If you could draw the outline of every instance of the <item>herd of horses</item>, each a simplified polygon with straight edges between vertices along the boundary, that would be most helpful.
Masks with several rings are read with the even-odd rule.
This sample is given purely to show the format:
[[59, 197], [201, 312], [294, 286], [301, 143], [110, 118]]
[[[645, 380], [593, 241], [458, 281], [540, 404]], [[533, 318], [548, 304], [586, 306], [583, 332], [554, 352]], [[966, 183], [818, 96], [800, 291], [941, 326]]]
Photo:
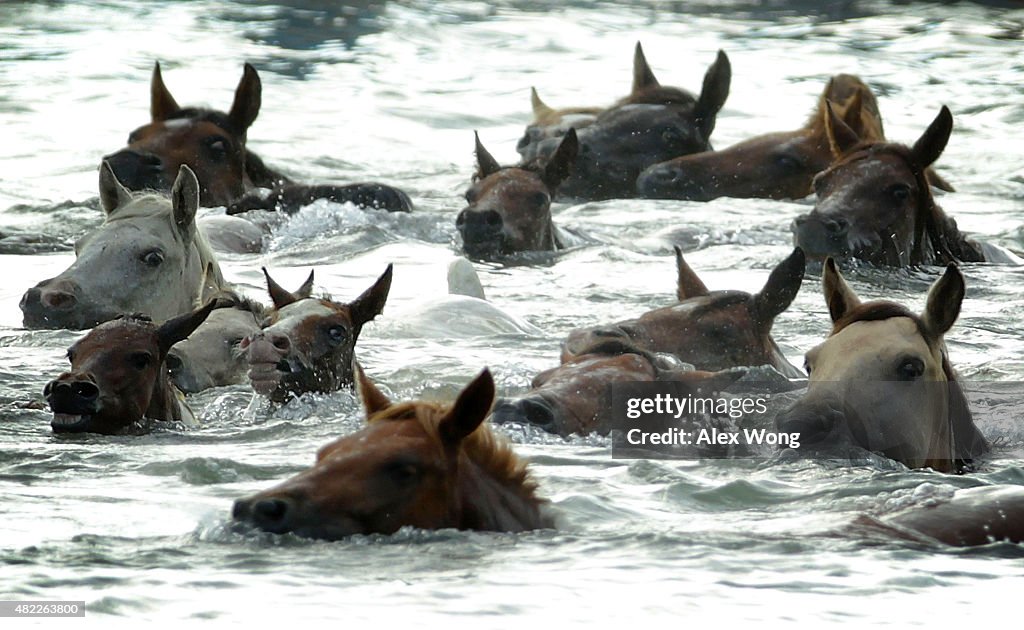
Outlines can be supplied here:
[[[1020, 262], [1012, 252], [968, 238], [936, 203], [930, 188], [953, 189], [932, 168], [950, 138], [954, 118], [945, 106], [912, 146], [887, 141], [875, 95], [852, 74], [831, 77], [802, 129], [759, 136], [716, 152], [710, 142], [717, 114], [728, 96], [732, 70], [726, 53], [718, 52], [698, 94], [660, 84], [637, 43], [631, 93], [607, 107], [551, 108], [532, 91], [533, 119], [517, 146], [521, 163], [502, 167], [476, 137], [476, 171], [455, 222], [466, 255], [479, 259], [566, 248], [573, 239], [552, 221], [552, 201], [636, 197], [706, 200], [724, 196], [794, 199], [815, 195], [815, 208], [792, 222], [795, 250], [775, 267], [758, 293], [708, 289], [677, 247], [675, 303], [619, 322], [572, 331], [562, 343], [560, 365], [537, 375], [528, 393], [498, 400], [492, 375], [485, 369], [449, 404], [389, 401], [364, 373], [354, 355], [361, 328], [383, 312], [391, 285], [392, 266], [351, 302], [314, 294], [314, 273], [294, 291], [281, 287], [264, 268], [270, 304], [241, 295], [224, 280], [214, 250], [258, 247], [262, 229], [245, 217], [253, 210], [294, 212], [317, 198], [396, 213], [414, 210], [409, 195], [385, 183], [299, 184], [266, 164], [246, 145], [246, 133], [259, 114], [262, 87], [257, 71], [247, 63], [228, 112], [177, 105], [156, 64], [151, 79], [151, 121], [129, 133], [127, 146], [101, 159], [98, 190], [106, 221], [76, 242], [74, 264], [26, 291], [20, 303], [25, 328], [92, 329], [67, 351], [71, 368], [44, 386], [54, 432], [124, 433], [161, 423], [194, 424], [185, 394], [242, 382], [277, 404], [307, 393], [355, 387], [366, 407], [367, 426], [320, 449], [313, 467], [280, 485], [234, 503], [233, 518], [267, 531], [331, 539], [362, 533], [391, 533], [404, 526], [516, 532], [553, 526], [554, 520], [526, 466], [490, 425], [511, 422], [529, 423], [561, 435], [610, 432], [612, 423], [605, 393], [616, 382], [678, 383], [695, 391], [723, 391], [750, 366], [769, 366], [788, 380], [806, 376], [786, 360], [771, 334], [772, 324], [799, 292], [808, 262], [822, 261], [824, 297], [834, 325], [828, 338], [806, 354], [807, 392], [775, 419], [777, 429], [796, 432], [811, 446], [852, 445], [914, 467], [945, 473], [967, 473], [990, 447], [976, 426], [942, 339], [958, 318], [965, 288], [959, 262]], [[1024, 540], [1024, 487], [1010, 486], [963, 490], [944, 503], [864, 520], [896, 537], [960, 545]], [[835, 263], [848, 258], [880, 266], [945, 265], [920, 315], [890, 301], [860, 302]], [[227, 209], [207, 222], [196, 220], [200, 206]]]

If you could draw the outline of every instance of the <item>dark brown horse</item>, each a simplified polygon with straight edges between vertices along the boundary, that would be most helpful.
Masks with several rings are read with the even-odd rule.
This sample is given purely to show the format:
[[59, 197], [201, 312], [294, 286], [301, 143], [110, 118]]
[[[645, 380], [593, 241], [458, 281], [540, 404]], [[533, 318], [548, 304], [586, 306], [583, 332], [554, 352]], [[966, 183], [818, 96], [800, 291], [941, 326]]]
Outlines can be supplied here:
[[563, 344], [562, 361], [566, 362], [607, 340], [616, 339], [645, 351], [671, 355], [702, 370], [714, 371], [743, 366], [771, 365], [788, 377], [800, 377], [800, 372], [786, 360], [770, 334], [775, 317], [784, 311], [795, 297], [802, 283], [805, 261], [802, 251], [798, 248], [772, 271], [763, 289], [754, 295], [740, 291], [710, 291], [686, 263], [680, 250], [676, 248], [678, 275], [678, 304], [649, 311], [638, 318], [617, 323], [572, 331]]
[[560, 140], [558, 148], [544, 165], [501, 167], [476, 137], [477, 170], [473, 177], [473, 182], [466, 194], [467, 207], [460, 212], [455, 225], [462, 237], [464, 251], [475, 258], [529, 251], [549, 251], [563, 248], [565, 244], [552, 220], [551, 202], [559, 185], [569, 174], [576, 159], [578, 147], [575, 131], [571, 129]]
[[450, 528], [514, 533], [554, 526], [541, 510], [546, 502], [536, 496], [536, 487], [523, 463], [504, 440], [495, 435], [484, 421], [492, 407], [495, 391], [492, 375], [485, 369], [448, 405], [418, 401], [391, 403], [357, 367], [356, 379], [367, 413], [367, 427], [321, 448], [314, 466], [274, 488], [234, 503], [233, 518], [274, 533], [291, 532], [301, 536], [324, 539], [337, 539], [356, 534], [391, 534], [406, 526], [428, 529]]
[[682, 384], [692, 395], [710, 394], [726, 387], [742, 376], [742, 372], [710, 372], [687, 370], [673, 361], [636, 348], [613, 338], [588, 349], [559, 366], [542, 372], [534, 378], [529, 392], [513, 399], [499, 399], [492, 415], [492, 422], [499, 424], [509, 422], [526, 422], [560, 435], [599, 433], [606, 436], [613, 427], [613, 408], [608, 396], [608, 386], [619, 383], [654, 382], [669, 382]]
[[[130, 190], [168, 191], [181, 165], [188, 165], [196, 174], [200, 183], [200, 204], [206, 207], [231, 205], [235, 213], [257, 208], [293, 210], [317, 197], [395, 211], [407, 211], [412, 208], [406, 193], [380, 184], [354, 184], [347, 186], [307, 186], [294, 183], [282, 174], [267, 167], [260, 158], [246, 147], [247, 131], [257, 117], [261, 106], [261, 81], [254, 67], [246, 63], [231, 108], [227, 113], [211, 109], [180, 106], [164, 84], [159, 63], [154, 68], [151, 84], [151, 122], [131, 132], [125, 148], [104, 158], [110, 165], [118, 180]], [[270, 188], [272, 193], [267, 197], [253, 188]]]
[[997, 248], [973, 241], [959, 231], [955, 221], [946, 215], [934, 200], [925, 171], [943, 152], [952, 130], [953, 119], [949, 110], [943, 106], [940, 113], [912, 147], [893, 143], [864, 140], [832, 110], [829, 115], [828, 135], [838, 157], [829, 168], [816, 176], [813, 183], [817, 199], [816, 208], [794, 220], [792, 227], [795, 244], [805, 250], [809, 258], [821, 260], [828, 256], [860, 259], [877, 265], [904, 266], [999, 260]]
[[391, 286], [392, 266], [388, 267], [372, 286], [349, 304], [338, 302], [326, 297], [312, 298], [313, 272], [297, 291], [289, 292], [276, 283], [264, 269], [273, 308], [262, 323], [262, 330], [244, 339], [240, 345], [248, 360], [250, 381], [254, 390], [276, 402], [284, 402], [295, 396], [308, 392], [330, 393], [352, 383], [352, 365], [356, 342], [363, 326], [382, 312]]
[[[629, 95], [599, 114], [594, 122], [578, 130], [579, 154], [573, 172], [559, 188], [559, 193], [565, 197], [595, 199], [626, 198], [635, 197], [635, 182], [640, 173], [649, 166], [680, 156], [712, 149], [709, 139], [714, 127], [717, 114], [727, 98], [731, 79], [731, 68], [727, 57], [721, 50], [705, 75], [701, 93], [697, 97], [685, 90], [661, 85], [654, 75], [638, 42], [635, 53], [633, 88]], [[526, 136], [517, 147], [524, 164], [553, 155], [559, 145], [559, 136], [545, 132]]]
[[901, 462], [912, 468], [931, 468], [944, 472], [962, 471], [989, 448], [974, 423], [968, 404], [948, 357], [943, 337], [958, 317], [965, 290], [963, 277], [953, 263], [929, 291], [925, 312], [918, 315], [891, 301], [861, 302], [839, 272], [832, 258], [826, 260], [823, 277], [824, 295], [834, 325], [828, 339], [805, 354], [809, 383], [806, 395], [776, 419], [781, 431], [800, 433], [803, 445], [854, 445]]
[[84, 432], [115, 434], [129, 429], [144, 419], [195, 424], [195, 419], [179, 392], [171, 383], [165, 361], [168, 351], [172, 345], [188, 337], [219, 304], [212, 300], [200, 309], [171, 319], [159, 325], [142, 316], [124, 316], [97, 326], [67, 350], [72, 369], [46, 385], [43, 393], [53, 413], [51, 425], [54, 432]]

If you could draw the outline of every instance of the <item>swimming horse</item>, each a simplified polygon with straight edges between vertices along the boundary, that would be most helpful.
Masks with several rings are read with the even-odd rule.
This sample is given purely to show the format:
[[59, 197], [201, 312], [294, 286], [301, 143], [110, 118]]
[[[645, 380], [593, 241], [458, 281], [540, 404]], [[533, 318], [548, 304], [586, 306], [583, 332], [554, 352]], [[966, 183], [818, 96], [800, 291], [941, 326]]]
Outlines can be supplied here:
[[[680, 157], [648, 167], [637, 179], [637, 193], [644, 197], [707, 201], [720, 197], [789, 199], [801, 199], [811, 194], [813, 177], [828, 167], [834, 159], [833, 148], [827, 132], [829, 102], [838, 116], [865, 141], [884, 141], [884, 133], [882, 120], [874, 93], [860, 78], [853, 75], [839, 74], [830, 79], [818, 99], [815, 109], [803, 127], [794, 131], [763, 134], [740, 142], [720, 151], [708, 151]], [[929, 168], [927, 174], [930, 182], [944, 190], [952, 190], [951, 186]]]
[[930, 468], [943, 472], [959, 472], [970, 468], [974, 460], [988, 451], [988, 444], [975, 425], [967, 401], [948, 356], [943, 337], [957, 319], [965, 291], [964, 277], [953, 263], [929, 290], [925, 311], [919, 315], [894, 302], [882, 300], [862, 303], [841, 275], [831, 257], [825, 263], [823, 278], [824, 295], [833, 324], [829, 338], [805, 354], [809, 383], [806, 395], [776, 419], [780, 431], [800, 433], [802, 445], [851, 445], [881, 454], [912, 468]]
[[553, 527], [553, 521], [544, 512], [546, 502], [536, 495], [537, 487], [526, 467], [505, 440], [493, 433], [485, 421], [494, 401], [495, 385], [487, 369], [470, 382], [450, 405], [418, 401], [393, 403], [356, 367], [356, 385], [366, 409], [367, 426], [320, 449], [313, 467], [273, 488], [234, 502], [233, 519], [279, 534], [289, 532], [305, 537], [334, 540], [357, 534], [391, 534], [406, 526], [428, 529], [450, 528], [499, 532], [518, 532]]
[[46, 384], [43, 394], [53, 414], [51, 426], [56, 433], [85, 432], [108, 434], [121, 433], [138, 426], [144, 419], [165, 423], [179, 422], [188, 425], [197, 424], [194, 415], [184, 401], [181, 393], [170, 381], [165, 360], [170, 347], [189, 336], [219, 304], [215, 299], [201, 308], [170, 319], [158, 325], [142, 315], [126, 315], [99, 325], [70, 347], [67, 354], [72, 368]]
[[1021, 260], [1007, 250], [969, 238], [959, 230], [954, 219], [945, 214], [933, 198], [925, 170], [940, 156], [951, 134], [954, 118], [944, 105], [937, 116], [913, 146], [863, 139], [830, 108], [827, 130], [834, 157], [833, 163], [814, 178], [813, 184], [817, 200], [813, 211], [795, 218], [791, 227], [796, 245], [804, 249], [810, 259], [853, 258], [877, 265], [904, 266], [958, 262], [1002, 262], [1019, 264]]
[[99, 183], [101, 204], [107, 215], [103, 225], [79, 239], [75, 245], [76, 261], [56, 277], [42, 281], [25, 293], [19, 304], [25, 328], [89, 328], [124, 314], [140, 313], [158, 321], [190, 311], [227, 287], [213, 253], [196, 223], [200, 192], [197, 178], [188, 166], [181, 166], [170, 192], [170, 198], [155, 193], [131, 193], [117, 179], [110, 165], [105, 162], [100, 169]]
[[[559, 187], [559, 196], [581, 199], [635, 198], [635, 182], [640, 173], [649, 166], [678, 156], [712, 149], [709, 139], [714, 127], [717, 114], [727, 98], [731, 79], [731, 67], [725, 52], [719, 51], [715, 61], [706, 72], [701, 93], [696, 96], [685, 90], [661, 85], [648, 64], [639, 42], [635, 49], [632, 93], [599, 114], [593, 122], [576, 130], [579, 142], [579, 153], [572, 173]], [[547, 159], [556, 152], [560, 141], [558, 132], [528, 132], [517, 148], [524, 164]]]
[[751, 294], [741, 291], [710, 291], [685, 261], [678, 246], [676, 250], [678, 304], [652, 310], [635, 319], [571, 331], [563, 344], [562, 361], [567, 362], [608, 340], [615, 339], [646, 352], [668, 354], [701, 370], [717, 371], [734, 367], [770, 365], [786, 377], [797, 378], [802, 376], [799, 370], [787, 361], [770, 334], [774, 319], [790, 305], [800, 288], [804, 273], [805, 258], [798, 247], [771, 272], [765, 285], [759, 293]]
[[465, 194], [467, 205], [457, 216], [456, 227], [462, 237], [463, 249], [467, 255], [482, 258], [532, 251], [549, 251], [566, 248], [569, 237], [553, 223], [551, 212], [551, 203], [558, 187], [570, 174], [578, 152], [577, 135], [571, 128], [559, 141], [558, 148], [542, 165], [538, 159], [528, 165], [501, 167], [476, 136], [477, 169], [472, 184]]
[[[256, 119], [261, 106], [262, 84], [256, 69], [247, 62], [228, 113], [205, 108], [180, 106], [164, 84], [159, 63], [155, 63], [151, 82], [151, 121], [131, 132], [126, 147], [105, 157], [117, 178], [130, 190], [168, 190], [180, 166], [187, 165], [196, 173], [200, 182], [200, 202], [203, 207], [228, 206], [229, 214], [255, 209], [294, 211], [318, 198], [393, 211], [409, 211], [413, 206], [405, 192], [382, 184], [363, 183], [340, 186], [308, 186], [295, 183], [283, 174], [270, 168], [246, 146], [247, 132]], [[266, 196], [255, 188], [271, 190]]]
[[283, 402], [307, 392], [330, 393], [353, 383], [352, 363], [357, 340], [363, 326], [382, 312], [390, 290], [393, 266], [389, 264], [377, 281], [352, 302], [344, 303], [335, 301], [326, 296], [319, 298], [312, 297], [313, 277], [312, 272], [298, 290], [291, 292], [283, 288], [263, 268], [273, 306], [261, 323], [261, 329], [242, 340], [238, 348], [244, 352], [249, 368], [249, 380], [254, 390], [276, 402]]

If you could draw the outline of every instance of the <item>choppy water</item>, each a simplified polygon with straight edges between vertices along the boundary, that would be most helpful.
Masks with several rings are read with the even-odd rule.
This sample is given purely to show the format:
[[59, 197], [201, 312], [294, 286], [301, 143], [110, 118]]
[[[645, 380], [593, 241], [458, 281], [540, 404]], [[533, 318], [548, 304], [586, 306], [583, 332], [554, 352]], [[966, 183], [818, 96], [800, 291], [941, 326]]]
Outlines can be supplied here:
[[[960, 190], [939, 200], [964, 229], [1020, 250], [1024, 211], [1022, 10], [962, 4], [853, 2], [701, 3], [379, 2], [339, 10], [333, 2], [296, 2], [289, 8], [245, 1], [111, 2], [6, 2], [0, 6], [0, 231], [46, 232], [57, 248], [96, 223], [96, 164], [148, 116], [148, 76], [155, 59], [177, 101], [227, 107], [246, 59], [264, 79], [263, 107], [248, 146], [303, 181], [382, 180], [407, 189], [419, 210], [411, 216], [388, 216], [317, 203], [275, 229], [267, 254], [222, 257], [226, 275], [256, 297], [262, 294], [261, 264], [273, 268], [283, 286], [297, 285], [315, 265], [319, 286], [338, 296], [355, 296], [392, 261], [396, 277], [385, 316], [363, 330], [359, 352], [365, 366], [395, 397], [448, 397], [483, 366], [490, 365], [504, 394], [524, 391], [534, 373], [557, 363], [558, 342], [571, 329], [671, 303], [674, 282], [671, 242], [686, 244], [690, 262], [710, 287], [755, 290], [790, 249], [787, 223], [807, 206], [780, 202], [721, 200], [711, 203], [615, 201], [558, 208], [556, 220], [597, 242], [528, 267], [477, 266], [491, 301], [540, 328], [537, 335], [478, 334], [402, 319], [445, 291], [444, 269], [459, 249], [453, 221], [473, 167], [472, 131], [476, 129], [498, 161], [510, 163], [529, 110], [529, 85], [555, 106], [610, 103], [628, 90], [632, 46], [640, 39], [661, 82], [695, 90], [719, 47], [732, 58], [734, 84], [712, 139], [719, 148], [759, 132], [799, 127], [829, 74], [857, 72], [877, 90], [889, 137], [911, 142], [946, 103], [956, 115], [956, 128], [939, 169]], [[191, 399], [203, 428], [130, 437], [53, 437], [44, 411], [24, 408], [64, 366], [63, 352], [79, 333], [23, 331], [17, 302], [24, 289], [68, 266], [70, 252], [0, 257], [0, 599], [86, 599], [91, 620], [346, 621], [361, 626], [402, 620], [484, 627], [543, 622], [598, 625], [728, 619], [853, 625], [890, 621], [899, 626], [984, 620], [1009, 609], [1024, 582], [1020, 546], [998, 545], [967, 551], [940, 550], [834, 534], [859, 513], [876, 514], [980, 483], [1024, 483], [1024, 454], [1017, 425], [979, 420], [984, 432], [1007, 443], [978, 475], [951, 477], [877, 463], [859, 466], [806, 462], [612, 460], [604, 439], [563, 440], [529, 431], [512, 432], [560, 516], [559, 530], [519, 535], [411, 531], [334, 543], [232, 533], [226, 527], [231, 501], [300, 471], [324, 442], [359, 426], [359, 407], [349, 393], [308, 397], [279, 409], [240, 414], [252, 398], [243, 386], [208, 392]], [[1020, 269], [967, 264], [968, 299], [948, 340], [953, 361], [970, 380], [1020, 381], [1024, 376], [1024, 302]], [[828, 330], [817, 277], [810, 277], [793, 307], [776, 321], [775, 336], [793, 363]], [[864, 297], [889, 296], [919, 308], [936, 270], [854, 274], [854, 286]]]

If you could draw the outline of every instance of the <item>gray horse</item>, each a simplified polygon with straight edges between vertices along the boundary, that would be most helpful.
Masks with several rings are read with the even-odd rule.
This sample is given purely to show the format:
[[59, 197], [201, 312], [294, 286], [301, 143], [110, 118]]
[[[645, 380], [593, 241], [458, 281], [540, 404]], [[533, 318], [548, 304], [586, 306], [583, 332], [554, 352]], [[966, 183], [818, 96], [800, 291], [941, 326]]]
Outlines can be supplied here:
[[56, 328], [85, 329], [128, 313], [143, 314], [158, 322], [189, 311], [210, 298], [226, 284], [208, 243], [197, 228], [195, 219], [199, 203], [199, 187], [195, 174], [186, 166], [181, 166], [169, 198], [151, 193], [133, 194], [118, 182], [108, 164], [104, 163], [100, 170], [100, 199], [107, 216], [103, 225], [76, 241], [76, 261], [58, 276], [41, 282], [26, 292], [20, 303], [24, 326], [31, 329]]

